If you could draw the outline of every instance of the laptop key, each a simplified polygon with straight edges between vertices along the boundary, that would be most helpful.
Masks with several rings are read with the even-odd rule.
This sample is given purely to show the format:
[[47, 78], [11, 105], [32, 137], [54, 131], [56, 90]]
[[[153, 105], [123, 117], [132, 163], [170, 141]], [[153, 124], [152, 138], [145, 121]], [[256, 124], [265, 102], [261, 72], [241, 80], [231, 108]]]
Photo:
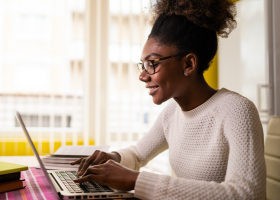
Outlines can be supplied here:
[[92, 189], [87, 190], [91, 193], [97, 193], [99, 191]]

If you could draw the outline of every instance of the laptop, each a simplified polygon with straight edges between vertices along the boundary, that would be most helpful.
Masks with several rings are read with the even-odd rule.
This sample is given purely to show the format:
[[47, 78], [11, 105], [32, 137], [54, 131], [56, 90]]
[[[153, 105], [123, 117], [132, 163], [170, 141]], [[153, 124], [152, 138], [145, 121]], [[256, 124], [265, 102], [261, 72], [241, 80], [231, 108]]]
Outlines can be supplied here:
[[80, 184], [72, 182], [74, 181], [72, 180], [77, 178], [76, 171], [71, 170], [67, 169], [63, 170], [46, 170], [41, 160], [32, 140], [27, 130], [19, 112], [15, 111], [14, 113], [31, 147], [34, 154], [37, 159], [42, 170], [49, 184], [53, 194], [56, 195], [56, 199], [107, 199], [130, 198], [134, 198], [134, 194], [133, 191], [126, 192], [122, 191], [116, 190], [107, 186], [99, 184], [98, 182], [87, 182]]

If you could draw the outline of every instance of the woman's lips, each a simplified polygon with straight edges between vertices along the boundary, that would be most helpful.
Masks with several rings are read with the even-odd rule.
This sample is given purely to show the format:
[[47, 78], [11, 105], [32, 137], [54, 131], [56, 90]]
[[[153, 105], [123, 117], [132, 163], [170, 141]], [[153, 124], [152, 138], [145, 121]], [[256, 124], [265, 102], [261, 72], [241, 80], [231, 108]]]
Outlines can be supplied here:
[[153, 87], [150, 87], [149, 90], [149, 95], [154, 95], [155, 94], [159, 87], [157, 86]]

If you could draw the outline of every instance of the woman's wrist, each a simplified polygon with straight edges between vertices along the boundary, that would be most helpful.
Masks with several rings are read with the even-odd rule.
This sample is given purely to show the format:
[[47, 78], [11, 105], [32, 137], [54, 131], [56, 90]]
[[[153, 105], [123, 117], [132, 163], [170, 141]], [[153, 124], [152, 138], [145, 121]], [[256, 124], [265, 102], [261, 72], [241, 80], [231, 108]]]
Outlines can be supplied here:
[[114, 154], [115, 159], [114, 160], [119, 163], [120, 163], [121, 159], [121, 157], [119, 153], [117, 152], [112, 152], [112, 154]]
[[135, 188], [136, 182], [138, 177], [140, 173], [141, 172], [135, 171], [134, 172], [131, 176], [131, 183], [129, 184], [131, 184], [133, 189], [132, 190], [136, 189]]

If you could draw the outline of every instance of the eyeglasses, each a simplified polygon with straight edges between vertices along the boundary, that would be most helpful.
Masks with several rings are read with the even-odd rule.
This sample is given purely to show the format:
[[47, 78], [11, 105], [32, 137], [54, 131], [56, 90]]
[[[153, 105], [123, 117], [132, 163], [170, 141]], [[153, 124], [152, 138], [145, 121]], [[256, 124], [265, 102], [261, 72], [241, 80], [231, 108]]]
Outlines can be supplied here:
[[157, 65], [156, 61], [157, 62], [171, 58], [178, 56], [182, 56], [187, 54], [180, 53], [182, 54], [171, 55], [173, 56], [163, 57], [158, 59], [152, 60], [148, 60], [137, 64], [138, 69], [140, 73], [142, 73], [144, 69], [145, 70], [147, 74], [151, 75], [156, 73], [155, 70], [155, 69]]

